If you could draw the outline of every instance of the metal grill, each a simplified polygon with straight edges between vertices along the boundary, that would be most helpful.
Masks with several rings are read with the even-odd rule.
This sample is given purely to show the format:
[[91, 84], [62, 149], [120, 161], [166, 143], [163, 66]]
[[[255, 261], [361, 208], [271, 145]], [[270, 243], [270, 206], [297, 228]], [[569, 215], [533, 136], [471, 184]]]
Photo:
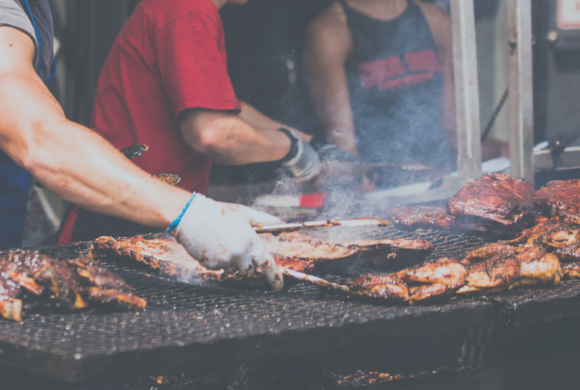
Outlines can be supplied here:
[[[538, 290], [515, 290], [492, 297], [472, 298], [459, 297], [435, 304], [408, 306], [396, 306], [374, 301], [370, 302], [324, 291], [315, 286], [290, 282], [283, 293], [264, 290], [243, 291], [218, 287], [197, 286], [176, 282], [143, 270], [134, 270], [131, 264], [115, 261], [107, 265], [135, 288], [136, 294], [148, 300], [147, 310], [139, 313], [96, 310], [79, 313], [34, 314], [20, 324], [0, 320], [0, 352], [2, 363], [71, 381], [84, 381], [102, 378], [129, 377], [145, 373], [168, 372], [215, 367], [247, 361], [304, 354], [329, 349], [420, 336], [474, 327], [491, 326], [497, 314], [503, 322], [517, 324], [523, 321], [539, 321], [579, 314], [580, 282], [566, 282], [554, 289]], [[432, 241], [436, 248], [429, 258], [446, 257], [461, 258], [467, 251], [488, 243], [484, 238], [427, 230], [404, 232], [389, 228], [355, 231], [319, 231], [312, 234], [334, 235], [330, 238], [340, 239], [340, 233], [355, 237], [423, 238]], [[536, 313], [534, 318], [521, 317], [520, 310], [524, 299], [530, 304], [554, 305], [559, 308], [546, 312], [546, 318]], [[339, 279], [345, 275], [327, 275], [332, 279]], [[576, 305], [576, 312], [568, 310], [571, 305]], [[57, 254], [58, 247], [49, 249]]]

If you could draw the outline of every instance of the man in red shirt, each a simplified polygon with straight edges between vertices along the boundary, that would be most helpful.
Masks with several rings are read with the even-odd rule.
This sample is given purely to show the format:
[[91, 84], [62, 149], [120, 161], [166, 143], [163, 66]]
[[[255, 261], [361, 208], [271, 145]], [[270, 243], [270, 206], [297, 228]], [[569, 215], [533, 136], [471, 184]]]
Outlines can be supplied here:
[[[226, 3], [243, 4], [248, 0], [144, 0], [136, 9], [114, 42], [99, 79], [91, 126], [118, 149], [138, 143], [148, 145], [150, 150], [132, 161], [150, 174], [171, 173], [181, 176], [180, 187], [186, 190], [207, 193], [211, 161], [233, 165], [278, 161], [287, 166], [297, 180], [308, 180], [318, 173], [320, 161], [318, 155], [306, 141], [309, 137], [293, 129], [283, 129], [283, 125], [269, 119], [248, 105], [237, 101], [228, 75], [223, 30], [218, 10]], [[144, 232], [142, 227], [125, 221], [80, 209], [72, 237], [74, 241], [92, 239], [100, 235], [129, 235]], [[72, 212], [67, 224], [71, 226], [74, 216]]]

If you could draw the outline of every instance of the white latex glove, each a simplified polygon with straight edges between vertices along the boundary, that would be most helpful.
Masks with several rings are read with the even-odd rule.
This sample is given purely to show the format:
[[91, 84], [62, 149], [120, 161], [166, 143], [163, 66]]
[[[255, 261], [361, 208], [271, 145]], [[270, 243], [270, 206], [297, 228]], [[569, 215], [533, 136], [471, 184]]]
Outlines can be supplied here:
[[275, 291], [283, 288], [283, 279], [282, 268], [277, 265], [272, 256], [266, 249], [262, 241], [251, 227], [253, 226], [283, 223], [280, 219], [265, 213], [240, 205], [217, 202], [197, 193], [183, 215], [179, 224], [169, 232], [182, 244], [189, 254], [207, 268], [214, 270], [223, 269], [227, 273], [235, 273], [237, 270], [242, 277], [253, 277], [257, 266], [264, 273], [269, 283]]
[[297, 147], [298, 147], [296, 155], [288, 161], [281, 164], [286, 167], [295, 178], [298, 183], [305, 183], [319, 174], [321, 167], [321, 162], [318, 153], [310, 144], [305, 142], [294, 133], [289, 131], [286, 134], [294, 137], [297, 141]]

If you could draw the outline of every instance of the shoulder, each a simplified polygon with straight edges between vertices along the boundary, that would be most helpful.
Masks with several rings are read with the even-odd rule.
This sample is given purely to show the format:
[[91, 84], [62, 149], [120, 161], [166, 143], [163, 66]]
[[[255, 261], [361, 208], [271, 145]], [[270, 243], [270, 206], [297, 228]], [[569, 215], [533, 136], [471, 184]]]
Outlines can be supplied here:
[[307, 40], [310, 45], [314, 45], [317, 49], [321, 49], [327, 52], [335, 51], [340, 52], [347, 50], [352, 44], [352, 39], [350, 31], [348, 27], [347, 19], [341, 4], [339, 2], [335, 2], [318, 16], [308, 27], [307, 36]]
[[446, 48], [451, 46], [451, 22], [450, 15], [440, 7], [434, 4], [418, 0], [413, 0], [421, 9], [437, 44], [441, 48]]

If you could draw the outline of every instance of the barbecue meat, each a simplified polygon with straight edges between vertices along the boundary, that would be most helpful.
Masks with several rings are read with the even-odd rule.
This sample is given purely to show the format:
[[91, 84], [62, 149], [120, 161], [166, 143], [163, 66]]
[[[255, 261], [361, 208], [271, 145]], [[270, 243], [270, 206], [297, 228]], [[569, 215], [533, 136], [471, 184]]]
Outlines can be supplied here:
[[547, 185], [536, 192], [535, 197], [535, 204], [552, 217], [559, 217], [564, 221], [571, 224], [580, 224], [580, 179], [573, 179], [565, 181], [550, 181]]
[[[352, 261], [356, 255], [366, 254], [363, 259], [374, 265], [381, 266], [388, 266], [395, 258], [402, 260], [411, 257], [416, 261], [423, 261], [434, 248], [431, 242], [424, 240], [388, 239], [368, 239], [334, 238], [323, 240], [301, 232], [293, 232], [274, 236], [270, 234], [260, 234], [261, 238], [279, 265], [286, 266], [285, 262], [289, 260], [297, 260], [311, 264], [306, 269], [310, 269], [319, 264], [330, 262], [337, 266], [345, 263], [337, 260]], [[301, 270], [290, 266], [289, 268], [299, 271]], [[292, 264], [298, 265], [294, 261]]]
[[21, 288], [19, 283], [10, 278], [6, 273], [0, 273], [0, 314], [5, 318], [16, 321], [21, 322], [22, 301], [16, 298], [21, 294]]
[[455, 217], [448, 214], [444, 208], [440, 207], [412, 206], [408, 206], [390, 209], [387, 214], [386, 219], [394, 223], [397, 227], [406, 229], [427, 228], [436, 228], [449, 230], [453, 228], [455, 224]]
[[408, 288], [406, 284], [398, 275], [394, 274], [382, 275], [369, 274], [367, 275], [363, 275], [356, 279], [347, 281], [347, 284], [352, 291], [359, 295], [368, 297], [377, 298], [388, 299], [396, 301], [409, 301], [410, 298]]
[[520, 276], [516, 281], [511, 284], [510, 288], [514, 287], [536, 285], [544, 285], [548, 284], [553, 285], [559, 284], [563, 275], [563, 272], [558, 259], [555, 255], [546, 252], [545, 248], [539, 247], [526, 247], [518, 249], [518, 253], [516, 257], [520, 264]]
[[103, 255], [115, 255], [132, 259], [145, 264], [155, 269], [160, 269], [164, 274], [174, 276], [181, 276], [185, 271], [190, 279], [198, 279], [202, 281], [216, 281], [224, 271], [211, 271], [204, 267], [196, 260], [189, 255], [182, 245], [177, 242], [173, 237], [168, 236], [164, 238], [155, 238], [149, 239], [141, 235], [130, 238], [116, 239], [112, 237], [100, 237], [95, 240], [91, 256], [96, 257]]
[[80, 277], [85, 279], [91, 286], [84, 289], [85, 294], [88, 300], [104, 303], [109, 303], [114, 302], [121, 306], [136, 310], [143, 310], [146, 306], [146, 302], [143, 298], [138, 297], [133, 294], [133, 288], [117, 275], [98, 264], [97, 262], [87, 257], [66, 260], [67, 262], [77, 273]]
[[17, 263], [5, 260], [0, 260], [0, 273], [5, 275], [8, 278], [16, 282], [22, 287], [36, 295], [41, 295], [44, 289], [43, 287], [39, 285], [34, 281], [32, 273], [28, 269]]
[[456, 292], [459, 293], [487, 293], [498, 292], [504, 290], [518, 278], [520, 274], [520, 266], [519, 261], [515, 258], [508, 258], [500, 256], [495, 256], [490, 259], [485, 261], [472, 264], [467, 267], [468, 273], [466, 278], [467, 284]]
[[65, 262], [51, 258], [36, 251], [32, 251], [16, 250], [8, 253], [2, 256], [2, 259], [14, 262], [30, 271], [35, 281], [40, 284], [46, 287], [50, 292], [49, 298], [57, 307], [66, 309], [75, 310], [87, 307], [87, 304], [83, 298], [81, 293], [82, 287], [82, 280]]
[[441, 258], [429, 263], [401, 271], [397, 274], [409, 285], [409, 293], [411, 301], [421, 301], [444, 295], [450, 294], [466, 284], [467, 269], [456, 260], [447, 258]]
[[580, 242], [580, 226], [575, 226], [561, 222], [557, 219], [550, 219], [539, 223], [527, 230], [523, 231], [521, 236], [511, 241], [506, 241], [506, 243], [513, 244], [523, 244], [523, 246], [537, 246], [541, 245], [553, 248], [563, 248]]
[[492, 243], [468, 252], [465, 258], [461, 262], [462, 264], [467, 265], [479, 262], [488, 260], [495, 256], [500, 256], [505, 258], [510, 257], [514, 257], [516, 254], [516, 249], [513, 247], [505, 244], [497, 243]]
[[552, 252], [563, 262], [580, 262], [580, 243], [573, 243], [575, 244], [568, 245], [564, 247], [558, 248]]
[[580, 278], [580, 263], [576, 262], [571, 262], [569, 263], [561, 263], [561, 267], [563, 272], [564, 277], [569, 279]]
[[485, 174], [479, 179], [468, 183], [453, 196], [447, 203], [447, 211], [456, 217], [456, 226], [462, 229], [473, 230], [483, 233], [498, 235], [511, 234], [523, 227], [531, 220], [531, 214], [534, 204], [534, 192], [532, 183], [519, 180], [503, 174]]

